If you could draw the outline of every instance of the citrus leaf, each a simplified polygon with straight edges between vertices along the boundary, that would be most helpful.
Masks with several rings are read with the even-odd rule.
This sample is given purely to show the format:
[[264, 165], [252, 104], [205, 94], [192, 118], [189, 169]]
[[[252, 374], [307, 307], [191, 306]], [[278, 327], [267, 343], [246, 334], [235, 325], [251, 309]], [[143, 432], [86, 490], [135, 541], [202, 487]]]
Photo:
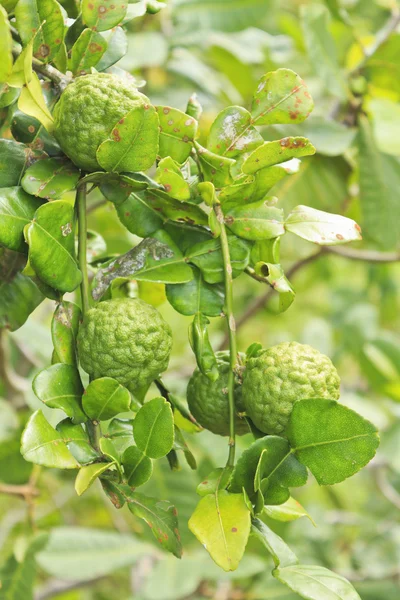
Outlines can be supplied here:
[[301, 137], [287, 137], [282, 139], [264, 143], [255, 150], [247, 157], [242, 166], [243, 173], [250, 174], [255, 173], [261, 169], [282, 163], [290, 159], [315, 154], [315, 148], [307, 138]]
[[376, 427], [355, 412], [333, 400], [323, 399], [304, 399], [297, 401], [294, 405], [286, 433], [293, 450], [301, 462], [309, 468], [320, 485], [330, 485], [338, 483], [355, 474], [373, 458], [379, 443], [379, 438]]
[[32, 385], [35, 395], [45, 404], [51, 408], [57, 408], [62, 410], [76, 423], [81, 423], [87, 420], [86, 415], [82, 412], [81, 403], [81, 398], [83, 391], [82, 385], [78, 371], [75, 366], [67, 364], [57, 363], [39, 372], [34, 379]]
[[87, 230], [87, 253], [86, 251], [87, 261], [89, 264], [96, 263], [102, 256], [106, 254], [107, 250], [107, 246], [105, 240], [101, 235], [96, 232], [91, 230]]
[[144, 454], [150, 458], [161, 458], [169, 453], [173, 446], [174, 440], [174, 431], [173, 416], [170, 404], [163, 398], [159, 397], [151, 400], [143, 405], [138, 412], [134, 421], [134, 434], [136, 445]]
[[284, 312], [290, 307], [293, 302], [295, 297], [295, 293], [284, 273], [284, 271], [281, 265], [263, 262], [259, 262], [255, 264], [255, 272], [265, 278], [272, 287], [279, 295], [279, 312]]
[[284, 220], [283, 210], [270, 205], [271, 198], [267, 198], [257, 202], [236, 206], [227, 211], [225, 215], [225, 222], [231, 231], [241, 238], [255, 241], [267, 239], [272, 239], [283, 235], [285, 231], [283, 222]]
[[52, 61], [59, 51], [64, 37], [64, 20], [60, 4], [55, 0], [19, 0], [15, 8], [15, 14], [18, 31], [24, 45], [27, 45], [34, 36], [33, 51], [35, 57], [46, 63]]
[[216, 381], [219, 375], [216, 359], [212, 346], [209, 340], [208, 331], [209, 320], [201, 312], [197, 312], [192, 322], [189, 327], [189, 343], [194, 353], [199, 370], [212, 381]]
[[311, 242], [321, 245], [336, 245], [362, 239], [360, 226], [353, 220], [343, 216], [329, 213], [306, 206], [300, 205], [293, 209], [286, 219], [285, 224], [285, 229], [298, 236]]
[[0, 84], [0, 108], [5, 108], [15, 103], [20, 95], [20, 90], [16, 88], [11, 87], [9, 84], [5, 83], [6, 84]]
[[139, 103], [133, 108], [113, 126], [109, 139], [101, 143], [96, 152], [96, 156], [99, 163], [106, 171], [137, 171], [146, 170], [152, 166], [156, 159], [159, 141], [158, 118], [154, 107], [150, 104]]
[[91, 68], [97, 65], [106, 51], [107, 47], [107, 43], [101, 34], [89, 29], [84, 29], [74, 44], [71, 50], [71, 56], [69, 62], [69, 67], [74, 75], [84, 75], [91, 72]]
[[103, 377], [90, 382], [82, 398], [82, 403], [84, 411], [92, 420], [101, 421], [106, 421], [122, 412], [126, 412], [130, 409], [131, 399], [129, 391], [123, 386], [115, 380], [109, 377]]
[[95, 463], [85, 466], [81, 467], [77, 475], [75, 482], [75, 490], [78, 496], [81, 496], [94, 482], [100, 475], [111, 467], [113, 463]]
[[231, 173], [231, 167], [235, 164], [235, 160], [214, 153], [206, 149], [196, 142], [195, 146], [197, 154], [202, 170], [204, 176], [206, 180], [212, 182], [216, 188], [222, 188], [234, 182]]
[[27, 228], [25, 233], [29, 246], [29, 260], [32, 267], [42, 281], [48, 285], [63, 292], [72, 291], [79, 285], [82, 276], [74, 257], [74, 208], [68, 203], [60, 200], [42, 205], [36, 212], [33, 221]]
[[361, 600], [359, 595], [351, 584], [346, 579], [335, 573], [321, 566], [307, 565], [301, 565], [297, 564], [276, 568], [273, 572], [273, 576], [303, 598], [307, 600]]
[[141, 452], [136, 446], [133, 445], [128, 447], [123, 454], [121, 462], [124, 468], [126, 483], [132, 487], [137, 487], [147, 482], [150, 478], [153, 471], [153, 467], [151, 459]]
[[20, 187], [6, 187], [0, 189], [0, 244], [12, 250], [20, 252], [26, 252], [27, 248], [24, 238], [24, 227], [31, 222], [37, 209], [43, 204], [43, 201], [33, 197], [28, 194]]
[[264, 514], [273, 519], [282, 522], [290, 522], [298, 519], [304, 517], [308, 517], [315, 527], [314, 521], [302, 505], [293, 498], [291, 496], [286, 502], [280, 505], [266, 505], [263, 510]]
[[[212, 284], [219, 283], [224, 281], [224, 267], [221, 248], [221, 242], [219, 238], [209, 240], [195, 244], [186, 251], [186, 257], [188, 261], [198, 267], [202, 273], [204, 280], [208, 283]], [[246, 242], [233, 235], [229, 235], [228, 240], [232, 269], [232, 275], [234, 278], [240, 275], [248, 265], [250, 257], [250, 249]]]
[[126, 53], [128, 49], [128, 40], [125, 32], [123, 28], [118, 26], [106, 34], [101, 34], [106, 38], [107, 48], [105, 52], [96, 66], [96, 70], [100, 72], [109, 68], [119, 61]]
[[166, 291], [167, 299], [177, 312], [188, 316], [200, 312], [207, 316], [220, 316], [223, 310], [224, 298], [224, 292], [222, 284], [214, 284], [212, 286], [204, 281], [201, 274], [198, 269], [192, 269], [193, 273], [193, 279], [186, 283], [170, 285], [166, 285]]
[[264, 141], [261, 135], [252, 124], [252, 116], [247, 110], [239, 106], [232, 106], [225, 109], [218, 114], [210, 129], [207, 146], [209, 150], [215, 154], [230, 158], [234, 158], [243, 153], [252, 151], [263, 143]]
[[127, 9], [127, 4], [126, 0], [114, 0], [111, 5], [103, 0], [82, 0], [82, 14], [83, 22], [89, 27], [95, 31], [105, 31], [111, 29], [120, 23], [125, 17]]
[[306, 85], [302, 79], [294, 72], [288, 69], [279, 69], [263, 76], [258, 83], [258, 87], [253, 99], [251, 112], [253, 119], [253, 123], [257, 125], [264, 125], [294, 123], [299, 123], [305, 120], [313, 109], [314, 105], [313, 101]]
[[13, 140], [0, 139], [0, 188], [7, 187], [18, 186], [20, 183], [21, 175], [24, 170], [38, 155], [29, 148], [23, 144], [18, 143]]
[[133, 419], [125, 419], [115, 418], [109, 423], [107, 433], [109, 437], [120, 454], [123, 454], [126, 448], [134, 444], [133, 431]]
[[25, 261], [22, 255], [11, 251], [0, 250], [0, 328], [6, 328], [11, 331], [15, 331], [24, 324], [28, 317], [43, 300], [43, 296], [35, 284], [31, 279], [20, 272], [24, 265]]
[[185, 262], [180, 251], [171, 240], [166, 232], [162, 232], [161, 239], [147, 238], [130, 251], [114, 260], [102, 268], [98, 270], [94, 279], [92, 295], [96, 300], [102, 297], [113, 281], [123, 278], [162, 283], [183, 283], [191, 280], [193, 276], [192, 270]]
[[35, 72], [32, 72], [32, 79], [23, 87], [18, 100], [18, 107], [21, 111], [38, 119], [50, 134], [54, 128], [54, 121], [52, 116], [48, 109], [44, 98], [40, 81]]
[[296, 556], [281, 538], [276, 534], [264, 523], [260, 519], [256, 518], [252, 520], [251, 531], [260, 542], [265, 546], [272, 556], [276, 567], [280, 567], [284, 568], [297, 564], [298, 560]]
[[42, 198], [53, 199], [59, 198], [67, 191], [74, 189], [79, 179], [79, 171], [70, 160], [55, 158], [39, 160], [27, 169], [22, 179], [21, 184], [24, 190], [28, 193]]
[[8, 20], [7, 13], [4, 8], [0, 5], [0, 55], [2, 59], [0, 66], [0, 84], [7, 82], [13, 66], [12, 49], [12, 39], [9, 21]]
[[229, 482], [233, 469], [232, 467], [226, 467], [224, 468], [219, 468], [215, 469], [198, 485], [196, 489], [196, 493], [200, 496], [204, 496], [215, 493], [219, 489], [221, 490], [226, 488]]
[[21, 440], [21, 453], [26, 461], [49, 467], [53, 467], [63, 469], [70, 469], [79, 468], [78, 464], [59, 434], [53, 428], [44, 417], [42, 412], [39, 410], [31, 415], [23, 432]]
[[190, 199], [190, 190], [188, 182], [183, 177], [178, 164], [170, 157], [166, 157], [161, 160], [158, 165], [155, 177], [155, 180], [162, 185], [166, 193], [178, 200], [183, 201]]
[[250, 512], [245, 502], [242, 494], [230, 494], [225, 490], [221, 490], [213, 494], [206, 495], [201, 499], [189, 521], [189, 528], [192, 532], [208, 551], [212, 559], [225, 571], [233, 571], [237, 568], [242, 557], [249, 537], [251, 523], [250, 518]]
[[160, 127], [159, 154], [160, 158], [170, 157], [179, 164], [183, 164], [189, 156], [192, 149], [197, 130], [197, 120], [178, 110], [167, 106], [156, 106], [156, 110], [159, 117]]
[[182, 451], [185, 457], [187, 463], [192, 470], [197, 470], [197, 464], [196, 459], [194, 455], [189, 448], [183, 435], [179, 427], [175, 423], [174, 428], [175, 435], [174, 436], [174, 449], [177, 450]]
[[80, 424], [74, 425], [71, 420], [67, 418], [57, 424], [56, 428], [71, 453], [78, 462], [83, 465], [88, 464], [99, 458], [98, 454], [92, 447], [87, 433]]

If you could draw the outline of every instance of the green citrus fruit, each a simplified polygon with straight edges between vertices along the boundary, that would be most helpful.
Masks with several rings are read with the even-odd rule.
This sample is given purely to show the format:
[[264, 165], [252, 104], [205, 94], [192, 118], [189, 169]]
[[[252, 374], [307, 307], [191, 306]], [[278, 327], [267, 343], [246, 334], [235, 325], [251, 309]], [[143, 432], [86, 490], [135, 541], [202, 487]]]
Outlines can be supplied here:
[[[200, 425], [216, 434], [224, 436], [229, 435], [229, 413], [228, 392], [229, 352], [217, 352], [216, 354], [219, 377], [216, 381], [212, 381], [204, 375], [196, 368], [189, 381], [187, 389], [187, 398], [189, 407], [191, 412]], [[236, 434], [241, 435], [250, 432], [246, 420], [236, 415]], [[235, 402], [237, 411], [241, 413], [244, 409], [241, 400], [241, 383], [236, 379], [235, 386]]]
[[114, 378], [133, 392], [151, 383], [168, 365], [172, 342], [171, 328], [154, 307], [138, 299], [120, 298], [102, 302], [88, 311], [78, 333], [77, 343], [80, 362], [84, 370], [94, 379], [105, 376]]
[[330, 398], [335, 400], [339, 399], [339, 391], [340, 381], [337, 371], [329, 358], [310, 346], [294, 342], [285, 342], [259, 352], [256, 356], [249, 358], [244, 374], [242, 389], [243, 401], [246, 412], [258, 429], [265, 433], [279, 435], [286, 429], [294, 403], [298, 400], [308, 398]]
[[109, 138], [113, 127], [131, 110], [136, 106], [149, 104], [148, 98], [142, 94], [130, 83], [114, 75], [102, 73], [97, 73], [76, 78], [71, 84], [66, 87], [54, 109], [54, 135], [65, 154], [79, 167], [87, 171], [103, 170], [96, 159], [96, 152], [100, 144]]

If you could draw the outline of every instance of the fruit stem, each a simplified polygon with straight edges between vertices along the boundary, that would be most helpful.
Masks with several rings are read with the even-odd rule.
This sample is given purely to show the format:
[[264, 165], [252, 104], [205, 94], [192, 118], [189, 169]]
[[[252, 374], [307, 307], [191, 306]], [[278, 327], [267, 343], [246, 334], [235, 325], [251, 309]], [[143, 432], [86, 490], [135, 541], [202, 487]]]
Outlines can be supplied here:
[[229, 452], [227, 466], [234, 467], [235, 451], [235, 413], [234, 384], [235, 372], [237, 365], [237, 357], [236, 326], [233, 311], [233, 290], [232, 269], [227, 234], [221, 205], [218, 202], [214, 204], [214, 211], [221, 229], [220, 237], [221, 241], [221, 247], [224, 265], [225, 299], [224, 311], [227, 323], [229, 336], [230, 369], [228, 376], [229, 425]]
[[76, 197], [78, 220], [78, 259], [79, 267], [82, 273], [82, 280], [80, 288], [81, 292], [82, 312], [84, 318], [90, 307], [90, 297], [88, 276], [87, 263], [87, 227], [86, 204], [86, 184], [82, 184], [77, 188]]
[[[83, 319], [90, 308], [90, 291], [87, 266], [87, 228], [86, 199], [87, 191], [86, 184], [82, 184], [77, 187], [76, 196], [76, 203], [78, 218], [78, 261], [79, 267], [82, 273], [82, 280], [80, 288], [81, 294], [82, 313]], [[101, 435], [100, 427], [98, 423], [88, 420], [86, 423], [86, 428], [92, 445], [95, 450], [99, 452], [99, 442]]]

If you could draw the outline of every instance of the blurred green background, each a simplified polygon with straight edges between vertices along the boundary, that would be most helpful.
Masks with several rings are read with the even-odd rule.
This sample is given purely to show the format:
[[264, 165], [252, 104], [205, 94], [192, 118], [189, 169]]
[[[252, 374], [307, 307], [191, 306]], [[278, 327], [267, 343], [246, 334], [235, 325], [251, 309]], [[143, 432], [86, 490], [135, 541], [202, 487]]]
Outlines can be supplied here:
[[[328, 0], [324, 2], [296, 0], [170, 0], [161, 12], [136, 19], [127, 25], [128, 52], [118, 65], [147, 83], [142, 89], [154, 103], [169, 104], [183, 110], [194, 91], [205, 109], [199, 126], [204, 136], [218, 111], [231, 104], [248, 106], [260, 75], [280, 67], [292, 68], [307, 81], [315, 101], [315, 112], [304, 125], [263, 128], [265, 140], [296, 134], [308, 136], [317, 149], [317, 155], [303, 160], [298, 173], [278, 184], [273, 191], [285, 208], [301, 204], [354, 217], [363, 227], [364, 242], [337, 252], [324, 252], [306, 261], [317, 249], [293, 236], [283, 238], [281, 253], [284, 266], [294, 271], [291, 280], [298, 296], [289, 311], [279, 315], [273, 294], [265, 286], [244, 276], [235, 282], [235, 310], [239, 324], [238, 337], [240, 351], [256, 340], [267, 346], [291, 339], [310, 344], [332, 357], [342, 379], [342, 401], [376, 424], [381, 432], [381, 446], [375, 459], [365, 470], [338, 486], [321, 488], [312, 480], [295, 495], [317, 524], [304, 519], [291, 523], [268, 522], [307, 563], [321, 564], [351, 579], [363, 600], [397, 600], [400, 596], [400, 241], [400, 5], [394, 0]], [[299, 598], [270, 577], [271, 560], [253, 539], [237, 573], [224, 574], [214, 564], [187, 529], [187, 521], [197, 502], [195, 486], [214, 466], [224, 463], [227, 441], [205, 432], [185, 436], [199, 463], [198, 471], [171, 472], [165, 460], [144, 491], [172, 501], [178, 508], [185, 550], [183, 560], [162, 554], [141, 522], [124, 509], [116, 511], [95, 484], [81, 499], [75, 496], [72, 473], [40, 469], [24, 462], [19, 453], [20, 428], [32, 410], [40, 406], [51, 423], [58, 423], [60, 414], [43, 406], [30, 390], [34, 373], [49, 364], [52, 348], [49, 326], [54, 303], [46, 300], [20, 329], [11, 334], [1, 329], [0, 398], [0, 571], [11, 559], [12, 550], [22, 553], [29, 522], [51, 535], [49, 545], [37, 555], [38, 565], [34, 587], [36, 600], [184, 600], [258, 600]], [[162, 286], [142, 287], [140, 294], [159, 308], [174, 330], [174, 350], [165, 380], [173, 392], [184, 396], [187, 380], [195, 363], [187, 338], [189, 319], [178, 314], [165, 302]], [[128, 251], [137, 241], [120, 225], [113, 206], [94, 192], [90, 197], [89, 227], [106, 238], [108, 253]], [[24, 485], [30, 479], [41, 494], [31, 500], [5, 493], [8, 485]], [[224, 345], [224, 320], [213, 319], [211, 331], [214, 348]], [[26, 564], [20, 580], [31, 586], [36, 573], [33, 564]], [[66, 8], [73, 12], [73, 0], [63, 0]], [[249, 440], [240, 437], [239, 445], [244, 448]]]

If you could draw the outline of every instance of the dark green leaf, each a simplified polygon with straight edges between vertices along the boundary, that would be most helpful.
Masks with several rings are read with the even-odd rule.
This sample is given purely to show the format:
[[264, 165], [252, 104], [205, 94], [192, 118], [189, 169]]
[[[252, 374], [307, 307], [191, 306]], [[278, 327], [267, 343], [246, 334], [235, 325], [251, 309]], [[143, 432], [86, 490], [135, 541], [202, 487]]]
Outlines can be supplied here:
[[92, 420], [101, 421], [105, 421], [114, 417], [120, 413], [128, 411], [131, 403], [131, 399], [129, 391], [123, 386], [115, 380], [109, 377], [103, 377], [93, 381], [88, 385], [82, 398], [82, 403], [84, 411]]
[[217, 364], [215, 355], [209, 339], [207, 327], [210, 321], [201, 313], [197, 312], [192, 322], [189, 327], [189, 341], [196, 358], [197, 365], [201, 372], [212, 381], [215, 381], [219, 376]]
[[77, 367], [67, 364], [57, 363], [39, 372], [34, 379], [32, 386], [34, 392], [39, 399], [51, 408], [58, 408], [62, 410], [72, 419], [74, 423], [80, 423], [87, 420], [86, 415], [82, 412], [81, 403], [81, 398], [83, 391], [82, 385]]
[[174, 440], [174, 433], [173, 416], [170, 404], [165, 399], [161, 398], [155, 398], [144, 404], [137, 414], [134, 423], [134, 435], [136, 444], [143, 453], [150, 458], [160, 458], [166, 455], [172, 449]]
[[31, 222], [37, 209], [43, 204], [43, 201], [33, 197], [28, 194], [20, 187], [0, 188], [0, 244], [12, 250], [20, 252], [25, 252], [27, 248], [24, 238], [24, 227]]
[[71, 365], [76, 365], [76, 340], [79, 324], [81, 317], [81, 309], [75, 304], [64, 300], [56, 307], [51, 324], [51, 332], [54, 349], [61, 363], [65, 363]]
[[193, 269], [193, 279], [186, 283], [166, 286], [166, 290], [167, 298], [171, 305], [180, 313], [186, 315], [193, 315], [198, 312], [208, 316], [220, 316], [223, 310], [224, 298], [224, 293], [222, 284], [218, 284], [210, 285], [204, 281], [200, 272], [197, 269]]
[[241, 238], [255, 241], [267, 239], [272, 239], [283, 235], [285, 231], [283, 222], [284, 220], [283, 210], [270, 205], [273, 198], [267, 198], [257, 202], [233, 207], [225, 214], [225, 222], [232, 231], [234, 233]]
[[179, 164], [184, 163], [189, 156], [192, 149], [197, 130], [197, 120], [178, 110], [167, 106], [156, 106], [156, 110], [158, 114], [160, 123], [160, 128], [159, 155], [161, 158], [170, 157]]
[[19, 186], [22, 174], [22, 173], [33, 154], [28, 147], [23, 144], [18, 143], [13, 140], [0, 139], [0, 188], [4, 187]]
[[132, 445], [125, 450], [121, 462], [124, 468], [125, 476], [127, 484], [132, 487], [137, 487], [147, 482], [150, 478], [153, 471], [153, 467], [151, 459], [141, 452], [136, 446]]
[[[208, 283], [212, 284], [219, 283], [224, 281], [224, 267], [220, 239], [218, 238], [196, 244], [186, 251], [186, 259], [198, 267], [202, 273], [204, 280]], [[234, 278], [240, 275], [248, 265], [250, 256], [250, 250], [248, 244], [244, 241], [239, 239], [235, 236], [229, 234], [228, 239], [232, 269], [232, 275]]]
[[91, 463], [99, 457], [97, 452], [92, 447], [87, 433], [80, 424], [74, 425], [71, 420], [67, 418], [60, 422], [56, 427], [57, 430], [73, 456], [80, 464], [87, 464]]
[[288, 439], [299, 460], [309, 468], [320, 485], [329, 485], [340, 482], [356, 473], [372, 459], [379, 444], [379, 438], [375, 426], [355, 412], [333, 400], [321, 399], [304, 399], [296, 402], [292, 411], [287, 432]]

